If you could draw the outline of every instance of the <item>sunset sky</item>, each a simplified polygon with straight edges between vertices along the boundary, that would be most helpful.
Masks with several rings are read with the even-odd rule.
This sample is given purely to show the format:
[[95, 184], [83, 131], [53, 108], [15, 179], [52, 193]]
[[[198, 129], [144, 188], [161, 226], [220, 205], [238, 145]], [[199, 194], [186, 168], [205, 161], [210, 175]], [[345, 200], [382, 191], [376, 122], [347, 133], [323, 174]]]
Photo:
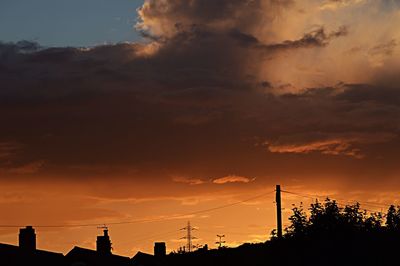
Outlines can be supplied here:
[[[117, 1], [93, 0], [3, 0], [0, 5], [0, 225], [13, 225], [17, 227], [0, 227], [0, 242], [16, 244], [19, 225], [77, 225], [108, 224], [115, 253], [132, 257], [138, 250], [152, 252], [153, 241], [166, 241], [168, 250], [173, 250], [184, 244], [182, 227], [189, 221], [199, 229], [193, 233], [199, 238], [195, 243], [215, 246], [216, 234], [225, 234], [228, 245], [235, 246], [245, 242], [258, 242], [267, 240], [275, 226], [274, 185], [281, 184], [284, 190], [310, 195], [330, 195], [344, 201], [358, 200], [376, 204], [364, 207], [379, 212], [385, 204], [397, 203], [400, 190], [400, 56], [398, 43], [400, 39], [400, 0], [121, 0]], [[37, 228], [39, 248], [67, 253], [75, 245], [94, 248], [96, 236], [102, 231], [94, 226]], [[310, 203], [311, 199], [291, 194], [283, 194], [284, 219], [285, 225], [293, 203]], [[197, 212], [241, 201], [246, 202], [211, 211]]]

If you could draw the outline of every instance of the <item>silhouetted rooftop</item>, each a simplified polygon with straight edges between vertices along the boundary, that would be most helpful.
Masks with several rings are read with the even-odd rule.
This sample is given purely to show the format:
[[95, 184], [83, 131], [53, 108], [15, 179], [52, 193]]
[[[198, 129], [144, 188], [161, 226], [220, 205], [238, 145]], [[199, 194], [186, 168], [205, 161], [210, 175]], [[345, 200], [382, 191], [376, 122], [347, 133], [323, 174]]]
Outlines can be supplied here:
[[66, 265], [65, 259], [62, 253], [58, 253], [42, 250], [37, 249], [33, 251], [28, 252], [23, 250], [18, 246], [0, 243], [0, 260], [1, 258], [0, 264], [3, 265], [12, 266], [17, 265], [15, 266], [38, 265], [47, 265], [51, 266], [56, 265]]
[[130, 259], [131, 258], [112, 254], [102, 254], [94, 250], [79, 247], [75, 246], [71, 251], [67, 253], [66, 258], [68, 262], [72, 264], [79, 263], [83, 263], [88, 266], [110, 266], [117, 265], [119, 266], [130, 265]]
[[163, 265], [160, 261], [159, 259], [158, 259], [154, 256], [150, 254], [144, 253], [139, 251], [131, 260], [133, 266], [159, 266]]

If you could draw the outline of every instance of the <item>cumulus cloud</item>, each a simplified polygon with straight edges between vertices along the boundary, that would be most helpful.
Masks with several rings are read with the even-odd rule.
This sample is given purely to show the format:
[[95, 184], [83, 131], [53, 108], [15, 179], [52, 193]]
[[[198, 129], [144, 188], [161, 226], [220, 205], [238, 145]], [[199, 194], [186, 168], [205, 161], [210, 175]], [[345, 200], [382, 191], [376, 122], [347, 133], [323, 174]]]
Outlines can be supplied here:
[[[319, 161], [321, 167], [313, 171], [336, 171], [344, 160], [350, 164], [355, 158], [376, 169], [380, 168], [379, 158], [385, 157], [389, 168], [397, 172], [395, 159], [398, 155], [400, 89], [396, 82], [398, 66], [397, 38], [384, 15], [376, 15], [379, 26], [387, 25], [385, 34], [367, 34], [361, 25], [377, 4], [348, 5], [332, 20], [331, 8], [322, 10], [320, 1], [279, 1], [271, 0], [209, 1], [149, 0], [139, 9], [140, 21], [138, 26], [147, 40], [140, 43], [125, 43], [84, 48], [47, 48], [31, 42], [0, 43], [0, 123], [8, 126], [0, 132], [0, 167], [14, 170], [1, 172], [1, 178], [25, 174], [40, 177], [110, 178], [115, 177], [145, 181], [153, 179], [179, 182], [195, 185], [210, 181], [205, 177], [222, 176], [212, 182], [251, 182], [246, 176], [295, 175], [298, 171], [281, 166], [291, 159], [304, 170]], [[380, 11], [396, 20], [395, 7], [384, 11], [380, 0]], [[380, 64], [378, 68], [371, 63], [371, 58]], [[343, 171], [360, 165], [345, 166]], [[237, 172], [244, 176], [228, 176]], [[356, 46], [358, 51], [347, 52]]]

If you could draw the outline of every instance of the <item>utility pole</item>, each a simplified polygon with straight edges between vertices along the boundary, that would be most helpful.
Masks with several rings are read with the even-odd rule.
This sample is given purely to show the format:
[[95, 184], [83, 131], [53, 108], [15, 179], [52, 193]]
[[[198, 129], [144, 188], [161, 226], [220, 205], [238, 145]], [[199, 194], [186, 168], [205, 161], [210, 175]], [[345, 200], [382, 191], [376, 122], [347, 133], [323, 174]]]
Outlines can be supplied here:
[[224, 235], [217, 235], [217, 236], [219, 239], [220, 240], [215, 243], [217, 244], [219, 249], [222, 248], [224, 243], [226, 243], [226, 241], [222, 241], [222, 237], [223, 238], [226, 236]]
[[276, 185], [276, 202], [277, 220], [277, 233], [278, 239], [281, 239], [282, 237], [282, 219], [281, 202], [281, 190], [280, 185]]
[[188, 221], [187, 226], [183, 228], [180, 229], [182, 230], [186, 230], [186, 236], [185, 236], [180, 239], [186, 239], [187, 241], [186, 248], [187, 252], [191, 252], [193, 247], [192, 240], [197, 238], [193, 236], [192, 235], [192, 231], [197, 229], [193, 227], [192, 227], [190, 223], [190, 221]]

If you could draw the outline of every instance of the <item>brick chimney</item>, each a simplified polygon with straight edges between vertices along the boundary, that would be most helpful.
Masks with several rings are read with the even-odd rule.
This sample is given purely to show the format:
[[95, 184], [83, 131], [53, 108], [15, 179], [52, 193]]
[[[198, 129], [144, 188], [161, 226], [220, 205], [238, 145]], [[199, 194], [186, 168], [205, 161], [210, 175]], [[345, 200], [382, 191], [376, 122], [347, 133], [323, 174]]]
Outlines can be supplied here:
[[111, 248], [112, 250], [111, 243], [108, 233], [108, 230], [106, 229], [102, 232], [104, 232], [104, 235], [102, 236], [97, 236], [96, 247], [97, 252], [103, 255], [107, 255], [111, 254]]
[[32, 226], [26, 226], [25, 228], [21, 228], [19, 234], [19, 246], [21, 250], [29, 252], [32, 252], [36, 250], [36, 236], [35, 231]]
[[166, 256], [166, 246], [165, 242], [156, 242], [154, 245], [154, 256], [157, 257], [162, 257]]

